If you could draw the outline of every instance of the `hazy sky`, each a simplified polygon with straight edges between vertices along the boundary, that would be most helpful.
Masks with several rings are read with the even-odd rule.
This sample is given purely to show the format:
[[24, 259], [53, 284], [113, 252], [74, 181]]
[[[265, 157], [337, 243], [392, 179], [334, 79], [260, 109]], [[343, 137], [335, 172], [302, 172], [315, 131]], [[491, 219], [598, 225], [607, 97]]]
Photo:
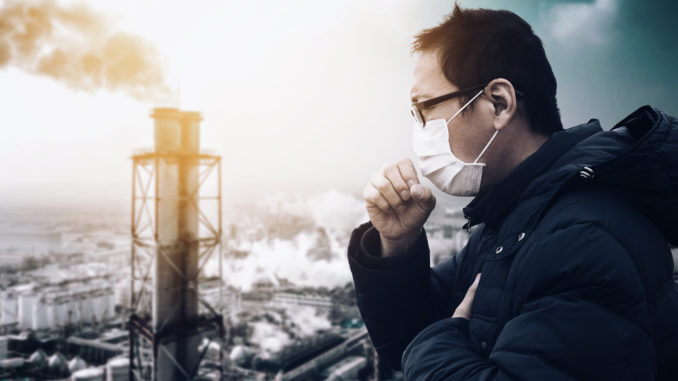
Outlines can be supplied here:
[[[202, 146], [215, 149], [223, 158], [224, 195], [235, 200], [249, 200], [275, 191], [314, 193], [332, 188], [359, 194], [370, 175], [386, 162], [413, 155], [410, 142], [409, 90], [414, 59], [409, 53], [412, 36], [421, 29], [436, 25], [452, 9], [453, 1], [391, 0], [190, 1], [184, 2], [130, 0], [110, 2], [92, 1], [87, 8], [107, 19], [108, 30], [138, 35], [142, 45], [153, 53], [169, 87], [179, 90], [180, 108], [203, 112]], [[0, 53], [0, 95], [3, 136], [0, 140], [0, 205], [94, 201], [123, 201], [129, 199], [131, 176], [130, 154], [134, 148], [152, 146], [151, 108], [177, 103], [150, 101], [130, 92], [124, 83], [109, 85], [107, 89], [91, 90], [96, 84], [80, 85], [72, 72], [67, 80], [54, 80], [47, 71], [32, 70], [23, 60], [3, 65]], [[565, 127], [582, 123], [595, 116], [606, 129], [641, 105], [651, 104], [678, 116], [678, 44], [674, 25], [678, 7], [674, 1], [633, 1], [629, 0], [557, 1], [461, 0], [461, 6], [511, 9], [529, 22], [542, 39], [559, 84], [558, 98]], [[67, 35], [41, 42], [40, 55], [69, 39], [75, 44], [93, 36]], [[55, 2], [57, 8], [67, 9], [78, 2]], [[0, 49], [3, 37], [0, 19]], [[11, 3], [0, 0], [0, 8]]]

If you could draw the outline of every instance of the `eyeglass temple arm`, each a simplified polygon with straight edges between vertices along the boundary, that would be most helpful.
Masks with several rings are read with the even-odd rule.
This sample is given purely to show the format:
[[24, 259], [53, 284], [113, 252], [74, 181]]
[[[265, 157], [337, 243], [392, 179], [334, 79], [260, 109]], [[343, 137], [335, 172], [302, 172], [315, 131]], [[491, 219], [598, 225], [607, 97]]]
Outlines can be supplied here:
[[[460, 95], [478, 90], [482, 88], [487, 85], [479, 85], [474, 87], [462, 90], [431, 99], [424, 101], [420, 102], [416, 102], [415, 105], [420, 106], [426, 108], [430, 107], [442, 102]], [[521, 91], [514, 88], [514, 90], [517, 96], [524, 97], [524, 93]]]

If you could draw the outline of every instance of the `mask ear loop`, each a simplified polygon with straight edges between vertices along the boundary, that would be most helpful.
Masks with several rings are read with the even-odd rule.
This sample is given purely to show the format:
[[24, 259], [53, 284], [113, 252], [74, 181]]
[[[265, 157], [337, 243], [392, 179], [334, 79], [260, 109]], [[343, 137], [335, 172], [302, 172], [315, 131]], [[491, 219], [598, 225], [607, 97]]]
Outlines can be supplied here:
[[463, 106], [451, 117], [446, 121], [446, 125], [448, 124], [460, 113], [469, 105], [479, 96], [483, 93], [485, 89], [483, 87], [483, 89], [479, 91], [476, 95]]
[[500, 130], [496, 130], [494, 134], [493, 134], [491, 138], [478, 156], [473, 163], [475, 164], [479, 160], [490, 145], [496, 136], [499, 131]]
[[[494, 134], [493, 134], [491, 138], [485, 146], [481, 152], [478, 156], [473, 163], [476, 164], [478, 161], [482, 156], [490, 145], [496, 136], [499, 131], [500, 130], [496, 130]], [[485, 90], [484, 88], [483, 91]]]

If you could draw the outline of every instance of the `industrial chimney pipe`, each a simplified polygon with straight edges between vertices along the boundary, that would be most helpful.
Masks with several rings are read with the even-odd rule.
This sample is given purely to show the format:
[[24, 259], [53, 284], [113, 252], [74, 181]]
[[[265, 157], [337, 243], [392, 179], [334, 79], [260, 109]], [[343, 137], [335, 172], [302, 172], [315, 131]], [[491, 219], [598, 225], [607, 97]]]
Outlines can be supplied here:
[[172, 332], [186, 332], [198, 317], [198, 284], [195, 275], [198, 270], [199, 240], [199, 213], [198, 206], [200, 135], [201, 114], [194, 112], [185, 112], [170, 108], [155, 108], [152, 117], [155, 122], [155, 150], [160, 158], [156, 164], [157, 175], [156, 190], [156, 233], [157, 251], [154, 281], [153, 314], [153, 329], [161, 341], [154, 355], [154, 368], [156, 380], [185, 380], [187, 374], [199, 361], [199, 337], [175, 335], [171, 340], [163, 341], [162, 337], [171, 337]]

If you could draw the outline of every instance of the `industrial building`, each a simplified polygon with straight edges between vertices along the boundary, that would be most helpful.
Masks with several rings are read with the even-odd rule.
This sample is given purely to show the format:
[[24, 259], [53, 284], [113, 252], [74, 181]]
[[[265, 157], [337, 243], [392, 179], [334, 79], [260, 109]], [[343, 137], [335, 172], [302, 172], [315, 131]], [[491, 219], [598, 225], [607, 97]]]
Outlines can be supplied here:
[[97, 282], [93, 283], [75, 283], [64, 285], [46, 285], [28, 284], [8, 289], [0, 293], [0, 329], [9, 329], [13, 327], [21, 329], [40, 330], [52, 329], [53, 330], [85, 324], [99, 324], [115, 318], [115, 297], [114, 290], [104, 282]]
[[330, 298], [326, 296], [317, 295], [286, 292], [275, 292], [270, 302], [272, 306], [285, 308], [301, 306], [308, 306], [327, 311], [332, 307], [332, 302]]

